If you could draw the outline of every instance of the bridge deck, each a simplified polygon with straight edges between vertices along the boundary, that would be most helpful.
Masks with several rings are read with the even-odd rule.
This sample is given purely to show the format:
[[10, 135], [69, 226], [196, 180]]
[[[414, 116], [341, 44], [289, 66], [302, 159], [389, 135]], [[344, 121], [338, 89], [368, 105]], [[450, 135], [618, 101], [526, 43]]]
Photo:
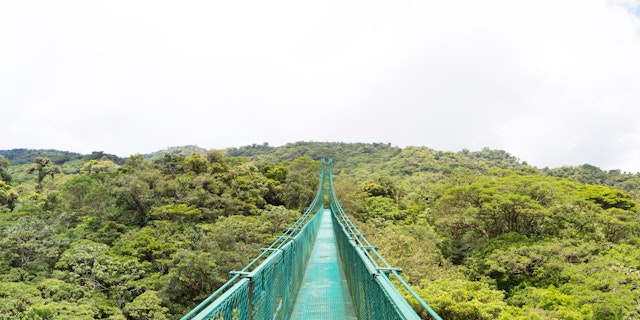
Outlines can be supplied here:
[[323, 210], [318, 233], [305, 273], [291, 316], [291, 320], [306, 319], [357, 319], [341, 262], [338, 254], [330, 210]]

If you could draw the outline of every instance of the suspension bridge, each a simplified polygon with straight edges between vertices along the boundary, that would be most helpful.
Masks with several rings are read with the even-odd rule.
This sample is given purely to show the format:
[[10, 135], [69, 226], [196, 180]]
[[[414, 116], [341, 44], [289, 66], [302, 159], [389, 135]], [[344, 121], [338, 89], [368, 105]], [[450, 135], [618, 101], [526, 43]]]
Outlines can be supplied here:
[[412, 299], [423, 315], [438, 320], [442, 320], [410, 287], [400, 276], [401, 269], [390, 266], [343, 211], [335, 193], [332, 176], [332, 160], [321, 159], [320, 182], [314, 200], [302, 216], [267, 248], [263, 248], [258, 256], [240, 271], [234, 271], [230, 280], [181, 319], [184, 320], [219, 319], [247, 320], [254, 319], [386, 319], [421, 319], [401, 292]]

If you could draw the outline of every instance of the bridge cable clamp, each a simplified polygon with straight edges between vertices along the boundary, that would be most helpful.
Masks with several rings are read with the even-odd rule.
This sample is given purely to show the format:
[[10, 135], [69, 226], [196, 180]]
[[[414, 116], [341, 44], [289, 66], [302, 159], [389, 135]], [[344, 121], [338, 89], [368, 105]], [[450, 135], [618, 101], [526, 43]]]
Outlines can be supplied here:
[[376, 251], [380, 248], [377, 246], [372, 246], [358, 245], [357, 247], [361, 248], [365, 250], [372, 250]]
[[233, 276], [238, 275], [242, 278], [249, 278], [250, 274], [251, 274], [250, 272], [242, 271], [231, 271], [228, 273]]
[[375, 269], [386, 274], [389, 274], [393, 272], [402, 273], [403, 270], [401, 268], [387, 267], [378, 267]]

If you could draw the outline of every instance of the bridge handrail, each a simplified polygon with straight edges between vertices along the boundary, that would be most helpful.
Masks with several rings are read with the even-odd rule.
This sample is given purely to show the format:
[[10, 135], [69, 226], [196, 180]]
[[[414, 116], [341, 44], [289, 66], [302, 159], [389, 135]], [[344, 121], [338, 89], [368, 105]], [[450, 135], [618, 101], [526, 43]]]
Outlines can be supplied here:
[[379, 253], [376, 247], [371, 244], [367, 239], [364, 234], [360, 232], [358, 226], [354, 224], [346, 214], [339, 202], [335, 192], [333, 180], [332, 159], [328, 160], [328, 173], [329, 193], [331, 208], [332, 212], [343, 229], [351, 239], [355, 245], [354, 249], [358, 251], [361, 257], [365, 257], [364, 262], [372, 275], [383, 276], [388, 279], [388, 275], [393, 275], [400, 283], [403, 289], [407, 291], [432, 318], [438, 320], [443, 320], [440, 316], [420, 297], [400, 275], [401, 269], [392, 267]]
[[305, 225], [318, 210], [320, 205], [324, 206], [324, 184], [326, 176], [325, 170], [324, 159], [322, 159], [321, 164], [320, 180], [316, 194], [312, 202], [301, 216], [294, 222], [292, 226], [286, 229], [281, 236], [277, 237], [275, 241], [267, 248], [263, 248], [260, 254], [241, 270], [231, 272], [232, 277], [224, 284], [183, 317], [180, 320], [192, 319], [210, 305], [215, 302], [226, 293], [234, 287], [241, 280], [246, 278], [246, 275], [253, 271], [260, 269], [264, 264], [268, 262], [271, 256], [276, 255], [280, 251], [297, 236]]
[[[391, 274], [401, 285], [433, 319], [442, 320], [411, 288], [400, 276], [401, 269], [391, 267], [348, 217], [341, 206], [336, 195], [332, 175], [332, 158], [327, 163], [322, 158], [320, 180], [316, 194], [311, 204], [299, 218], [288, 228], [267, 248], [263, 248], [261, 253], [240, 271], [232, 271], [230, 280], [208, 297], [181, 319], [208, 319], [222, 315], [226, 318], [250, 319], [254, 316], [259, 318], [288, 319], [288, 313], [300, 284], [297, 280], [303, 274], [319, 224], [318, 213], [325, 205], [326, 194], [334, 221], [336, 235], [340, 235], [339, 241], [351, 253], [347, 256], [354, 265], [353, 277], [362, 279], [369, 287], [365, 288], [359, 287], [361, 291], [355, 292], [350, 279], [351, 294], [355, 301], [357, 297], [375, 299], [362, 294], [362, 290], [368, 289], [370, 293], [375, 293], [379, 301], [371, 301], [374, 311], [365, 310], [360, 312], [362, 317], [371, 318], [370, 314], [388, 314], [390, 319], [418, 319], [418, 316], [398, 290], [397, 285], [389, 279]], [[365, 280], [371, 275], [375, 281], [374, 285]], [[281, 283], [283, 277], [288, 277], [289, 282]], [[264, 280], [268, 279], [268, 287]]]

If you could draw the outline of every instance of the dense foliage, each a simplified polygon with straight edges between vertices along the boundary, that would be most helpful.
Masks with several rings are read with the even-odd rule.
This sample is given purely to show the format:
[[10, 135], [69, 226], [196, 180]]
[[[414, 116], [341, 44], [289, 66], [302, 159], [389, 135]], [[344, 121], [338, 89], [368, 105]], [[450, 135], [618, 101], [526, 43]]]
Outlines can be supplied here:
[[[138, 155], [129, 157], [120, 165], [106, 157], [77, 163], [73, 173], [63, 173], [58, 164], [45, 157], [36, 156], [30, 164], [14, 166], [3, 157], [0, 167], [4, 177], [0, 184], [0, 319], [70, 319], [157, 319], [178, 318], [226, 281], [230, 271], [240, 269], [254, 257], [258, 249], [271, 243], [280, 232], [298, 216], [298, 210], [309, 203], [317, 187], [319, 164], [307, 157], [265, 168], [259, 168], [245, 158], [225, 157], [221, 151], [211, 150], [203, 154], [195, 153], [189, 156], [167, 154], [152, 161]], [[18, 184], [10, 177], [14, 175], [29, 178]]]
[[312, 143], [301, 142], [274, 148], [264, 145], [248, 146], [228, 151], [250, 157], [258, 163], [280, 161], [301, 155], [319, 156], [318, 150], [335, 158], [336, 185], [343, 208], [359, 221], [366, 234], [388, 260], [404, 269], [404, 276], [444, 319], [640, 319], [640, 215], [638, 209], [640, 175], [613, 170], [607, 172], [590, 165], [552, 169], [532, 167], [503, 151], [486, 149], [479, 151], [442, 152], [422, 147], [395, 148], [387, 145]]
[[98, 319], [177, 319], [228, 279], [228, 273], [245, 265], [308, 205], [316, 189], [320, 157], [333, 157], [337, 192], [343, 206], [387, 259], [404, 270], [404, 277], [444, 319], [640, 319], [640, 215], [638, 209], [640, 175], [601, 170], [592, 166], [537, 169], [500, 150], [445, 152], [422, 147], [397, 148], [388, 144], [359, 144], [299, 142], [277, 147], [261, 144], [219, 151], [190, 146], [164, 150], [147, 156], [137, 155], [122, 159], [99, 153], [85, 156], [53, 151], [1, 151], [0, 162], [0, 319]]

